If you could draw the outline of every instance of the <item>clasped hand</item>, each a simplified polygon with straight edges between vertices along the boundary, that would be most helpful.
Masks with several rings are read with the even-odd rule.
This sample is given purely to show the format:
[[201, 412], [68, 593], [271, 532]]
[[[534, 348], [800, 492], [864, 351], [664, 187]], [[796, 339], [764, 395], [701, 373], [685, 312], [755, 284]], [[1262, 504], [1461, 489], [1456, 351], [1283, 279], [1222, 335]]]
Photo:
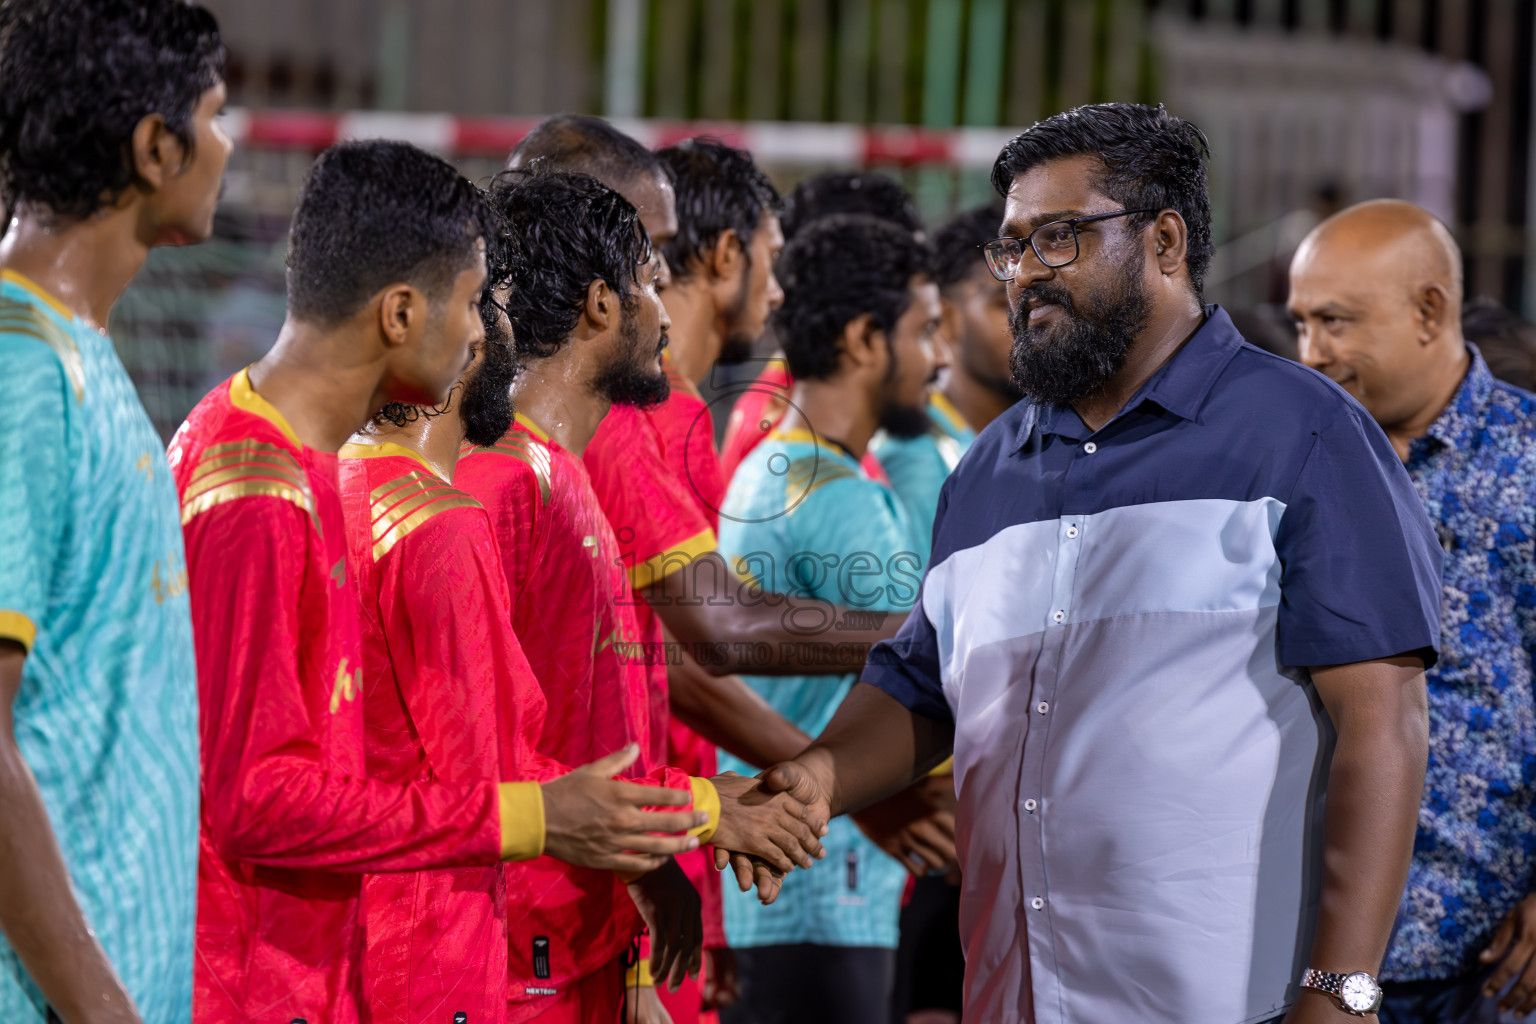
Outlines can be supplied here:
[[797, 762], [786, 762], [753, 779], [730, 773], [712, 779], [720, 793], [722, 805], [721, 824], [712, 837], [717, 870], [731, 865], [742, 893], [757, 885], [759, 900], [766, 905], [776, 900], [784, 876], [796, 866], [807, 869], [826, 853], [818, 839], [826, 834], [830, 805], [821, 785]]

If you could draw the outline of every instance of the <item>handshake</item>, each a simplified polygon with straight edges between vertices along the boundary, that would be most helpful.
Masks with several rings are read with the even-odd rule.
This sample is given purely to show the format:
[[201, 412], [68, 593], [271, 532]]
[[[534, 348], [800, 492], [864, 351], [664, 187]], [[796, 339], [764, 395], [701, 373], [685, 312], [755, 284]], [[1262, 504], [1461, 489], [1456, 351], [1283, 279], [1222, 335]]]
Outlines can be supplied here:
[[756, 884], [759, 898], [766, 904], [776, 899], [784, 877], [796, 867], [807, 868], [826, 854], [819, 839], [826, 834], [830, 813], [830, 788], [797, 762], [784, 762], [754, 779], [728, 772], [710, 779], [720, 798], [719, 821], [711, 823], [703, 810], [669, 810], [685, 806], [692, 798], [690, 792], [615, 780], [614, 776], [634, 762], [638, 752], [631, 747], [543, 784], [547, 854], [567, 862], [637, 876], [661, 868], [672, 855], [698, 848], [700, 840], [688, 833], [707, 828], [719, 870], [731, 865], [743, 893]]
[[[650, 930], [652, 941], [651, 971], [657, 979], [669, 979], [673, 988], [700, 970], [701, 938], [698, 895], [671, 857], [700, 847], [697, 830], [713, 828], [705, 842], [714, 845], [716, 868], [732, 868], [742, 893], [755, 886], [762, 904], [777, 899], [785, 876], [797, 866], [806, 870], [826, 854], [822, 844], [835, 803], [835, 780], [829, 760], [814, 756], [782, 762], [755, 778], [726, 773], [710, 779], [721, 801], [717, 823], [699, 809], [677, 810], [688, 804], [691, 793], [615, 780], [613, 776], [634, 762], [638, 751], [632, 747], [544, 784], [546, 853], [571, 863], [616, 871], [629, 882], [629, 891]], [[854, 823], [873, 842], [917, 875], [954, 867], [954, 782], [948, 777], [927, 778], [855, 814]]]

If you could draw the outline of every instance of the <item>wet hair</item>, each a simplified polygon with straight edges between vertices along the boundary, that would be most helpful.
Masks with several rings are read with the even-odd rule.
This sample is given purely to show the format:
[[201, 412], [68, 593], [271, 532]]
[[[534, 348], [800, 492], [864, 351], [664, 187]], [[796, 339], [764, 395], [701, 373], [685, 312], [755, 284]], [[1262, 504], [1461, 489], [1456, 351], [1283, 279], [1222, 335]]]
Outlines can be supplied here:
[[1476, 298], [1464, 304], [1461, 315], [1463, 337], [1477, 346], [1494, 377], [1528, 391], [1536, 391], [1536, 325], [1490, 298]]
[[819, 219], [803, 229], [785, 249], [775, 270], [786, 298], [774, 315], [775, 328], [791, 375], [797, 379], [827, 379], [838, 370], [841, 335], [848, 322], [868, 313], [890, 342], [897, 322], [911, 302], [911, 279], [930, 272], [931, 250], [905, 228], [867, 214], [837, 214]]
[[921, 231], [922, 225], [912, 198], [898, 182], [882, 173], [837, 171], [824, 173], [801, 181], [788, 197], [782, 219], [786, 240], [791, 239], [813, 221], [834, 214], [866, 214], [898, 225], [913, 233]]
[[225, 55], [216, 20], [205, 8], [176, 0], [8, 0], [0, 6], [0, 189], [8, 212], [20, 203], [37, 203], [56, 216], [81, 219], [114, 200], [136, 180], [130, 145], [135, 128], [145, 117], [159, 114], [170, 131], [191, 151], [195, 137], [190, 120], [200, 98], [223, 79]]
[[[1081, 106], [1035, 123], [1005, 145], [992, 170], [992, 183], [1000, 195], [1006, 196], [1016, 177], [1047, 161], [1079, 155], [1095, 156], [1104, 166], [1092, 187], [1125, 209], [1176, 210], [1188, 227], [1187, 267], [1195, 293], [1199, 293], [1213, 253], [1210, 203], [1205, 164], [1210, 152], [1206, 137], [1195, 125], [1169, 114], [1164, 107], [1116, 102]], [[1141, 230], [1155, 219], [1155, 212], [1127, 218], [1131, 230]]]
[[649, 177], [665, 180], [667, 174], [657, 156], [643, 145], [605, 120], [594, 116], [561, 114], [545, 118], [528, 133], [509, 155], [506, 167], [510, 170], [534, 170], [588, 175], [613, 187], [621, 187]]
[[767, 176], [755, 165], [749, 152], [701, 136], [666, 148], [657, 153], [676, 191], [679, 232], [661, 248], [675, 278], [688, 279], [697, 261], [703, 258], [726, 230], [734, 230], [750, 265], [750, 243], [765, 211], [779, 212], [784, 202]]
[[546, 359], [559, 351], [577, 327], [591, 282], [601, 278], [615, 291], [626, 314], [636, 302], [634, 290], [646, 242], [636, 209], [618, 193], [589, 175], [551, 172], [504, 171], [494, 180], [489, 201], [505, 225], [506, 274], [503, 280], [512, 286], [507, 303], [517, 354], [524, 359]]
[[942, 289], [961, 282], [977, 265], [985, 265], [981, 246], [997, 236], [1004, 215], [1001, 205], [989, 204], [961, 212], [936, 232], [933, 239], [934, 257], [933, 277]]
[[373, 140], [337, 143], [320, 155], [306, 177], [292, 220], [287, 258], [288, 311], [297, 319], [331, 325], [358, 313], [379, 290], [401, 281], [419, 287], [432, 299], [443, 298], [456, 275], [474, 266], [477, 257], [476, 240], [490, 237], [495, 225], [479, 190], [444, 160], [403, 141]]

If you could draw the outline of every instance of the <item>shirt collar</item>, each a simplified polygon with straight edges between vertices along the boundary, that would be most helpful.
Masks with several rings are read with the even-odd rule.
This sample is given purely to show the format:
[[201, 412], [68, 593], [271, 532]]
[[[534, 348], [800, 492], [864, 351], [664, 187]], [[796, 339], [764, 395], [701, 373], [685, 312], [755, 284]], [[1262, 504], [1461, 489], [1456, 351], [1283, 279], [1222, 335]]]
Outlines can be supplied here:
[[249, 376], [249, 366], [236, 374], [230, 379], [228, 395], [231, 402], [235, 407], [266, 420], [279, 430], [296, 449], [302, 449], [304, 446], [283, 415], [265, 399], [253, 390]]
[[550, 436], [536, 423], [531, 418], [520, 412], [516, 412], [513, 417], [517, 423], [524, 427], [524, 429], [546, 443], [550, 442]]
[[1467, 348], [1471, 358], [1469, 366], [1457, 390], [1445, 408], [1428, 429], [1426, 436], [1448, 447], [1457, 448], [1466, 447], [1473, 433], [1484, 419], [1490, 401], [1494, 378], [1475, 344], [1468, 342]]
[[[1142, 387], [1121, 410], [1121, 416], [1149, 400], [1179, 418], [1198, 422], [1199, 413], [1217, 378], [1244, 341], [1227, 313], [1216, 304], [1205, 306], [1205, 321], [1190, 338]], [[1015, 443], [1015, 450], [1022, 448], [1037, 429], [1042, 435], [1055, 434], [1079, 440], [1090, 433], [1071, 406], [1030, 404], [1025, 411]]]

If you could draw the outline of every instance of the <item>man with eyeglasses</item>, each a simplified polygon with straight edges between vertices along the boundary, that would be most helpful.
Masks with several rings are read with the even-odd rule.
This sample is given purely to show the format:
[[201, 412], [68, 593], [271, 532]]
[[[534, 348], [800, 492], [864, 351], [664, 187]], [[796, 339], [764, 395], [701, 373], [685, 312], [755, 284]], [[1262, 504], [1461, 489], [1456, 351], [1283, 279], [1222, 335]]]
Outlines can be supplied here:
[[954, 752], [963, 875], [962, 936], [967, 950], [966, 1021], [1230, 1023], [1374, 1020], [1378, 972], [1407, 874], [1427, 748], [1424, 669], [1437, 658], [1440, 546], [1394, 449], [1362, 408], [1322, 375], [1247, 345], [1219, 307], [1201, 305], [1200, 284], [1212, 252], [1203, 134], [1159, 107], [1104, 103], [1038, 122], [1003, 149], [992, 180], [1006, 200], [1003, 235], [988, 247], [992, 269], [1010, 285], [1013, 374], [1026, 398], [984, 430], [944, 488], [919, 606], [893, 642], [877, 647], [859, 683], [811, 748], [767, 777], [825, 814], [845, 813], [904, 785]]

